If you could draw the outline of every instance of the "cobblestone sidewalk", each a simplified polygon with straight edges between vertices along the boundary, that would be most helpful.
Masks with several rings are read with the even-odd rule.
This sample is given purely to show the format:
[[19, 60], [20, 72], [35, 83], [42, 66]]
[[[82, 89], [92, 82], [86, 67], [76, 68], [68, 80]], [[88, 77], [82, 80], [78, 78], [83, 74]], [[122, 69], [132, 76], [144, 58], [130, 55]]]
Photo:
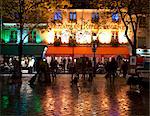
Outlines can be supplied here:
[[13, 84], [11, 85], [7, 84], [5, 80], [1, 79], [0, 82], [1, 99], [0, 100], [0, 115], [3, 116], [60, 116], [149, 116], [149, 89], [144, 89], [139, 93], [135, 93], [137, 92], [131, 90], [126, 83], [125, 79], [121, 78], [117, 78], [114, 84], [105, 79], [103, 75], [97, 75], [97, 76], [92, 83], [87, 80], [80, 79], [78, 85], [71, 85], [70, 80], [71, 82], [71, 75], [60, 75], [50, 84], [37, 84], [31, 87], [28, 82], [30, 78], [23, 78], [22, 85]]

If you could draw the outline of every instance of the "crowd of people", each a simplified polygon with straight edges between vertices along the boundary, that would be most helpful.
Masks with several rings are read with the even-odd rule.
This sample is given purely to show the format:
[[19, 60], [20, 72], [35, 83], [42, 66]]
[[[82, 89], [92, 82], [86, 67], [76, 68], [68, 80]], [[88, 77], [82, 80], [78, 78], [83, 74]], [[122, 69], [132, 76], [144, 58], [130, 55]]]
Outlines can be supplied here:
[[106, 75], [105, 76], [106, 80], [108, 78], [111, 80], [109, 81], [114, 83], [116, 77], [117, 77], [122, 74], [123, 74], [124, 79], [125, 78], [127, 74], [128, 70], [128, 65], [129, 65], [127, 61], [125, 60], [120, 60], [118, 61], [114, 58], [112, 58], [111, 61], [107, 61], [105, 64]]
[[[93, 70], [98, 68], [95, 68], [94, 67], [93, 61], [90, 58], [86, 57], [80, 57], [82, 58], [77, 58], [75, 62], [70, 59], [68, 59], [67, 64], [68, 73], [72, 74], [71, 75], [71, 79], [73, 83], [75, 81], [77, 82], [79, 78], [88, 79], [90, 81], [92, 81], [94, 76], [94, 73], [97, 73]], [[128, 62], [125, 60], [118, 60], [112, 57], [110, 62], [109, 60], [103, 63], [99, 62], [96, 65], [96, 67], [99, 65], [103, 65], [103, 70], [105, 70], [106, 75], [105, 77], [109, 79], [110, 79], [110, 81], [114, 82], [115, 79], [118, 75], [123, 74], [124, 79], [125, 78], [127, 74], [128, 70]], [[42, 60], [42, 62], [45, 62], [45, 65], [43, 67], [41, 64], [38, 66], [35, 67], [40, 67], [38, 71], [36, 72], [41, 72], [45, 74], [45, 78], [47, 74], [45, 73], [51, 74], [48, 76], [55, 78], [58, 71], [58, 68], [60, 64], [58, 62], [55, 58], [52, 58], [50, 64], [47, 63], [45, 59], [45, 61]], [[66, 59], [62, 59], [62, 61], [61, 66], [64, 72], [65, 72]], [[119, 70], [119, 74], [118, 72]], [[45, 67], [47, 68], [44, 68]]]
[[[33, 78], [31, 78], [30, 82], [32, 85], [35, 81], [37, 77], [38, 79], [38, 81], [41, 82], [50, 82], [54, 80], [56, 78], [57, 74], [58, 66], [59, 66], [58, 61], [54, 58], [52, 58], [50, 63], [48, 64], [46, 59], [39, 59], [36, 64], [36, 68], [37, 72], [35, 76], [33, 76]], [[89, 76], [88, 75], [90, 81], [91, 80], [93, 79], [93, 75], [91, 74], [93, 74], [92, 61], [87, 58], [79, 58], [75, 61], [77, 62], [74, 62], [70, 59], [68, 59], [67, 64], [68, 72], [72, 75], [71, 77], [72, 83], [75, 79], [77, 81], [79, 79], [79, 75], [82, 74], [82, 76], [85, 80], [87, 73]], [[65, 71], [66, 60], [62, 60], [63, 63], [61, 65], [62, 69]]]
[[[22, 65], [22, 69], [25, 67], [27, 67], [29, 73], [32, 73], [33, 71], [37, 72], [30, 82], [31, 82], [32, 85], [37, 77], [38, 77], [38, 81], [41, 82], [50, 82], [54, 79], [56, 78], [57, 74], [61, 68], [61, 73], [65, 73], [65, 72], [67, 68], [67, 73], [70, 73], [72, 82], [76, 81], [76, 83], [81, 76], [83, 79], [87, 79], [90, 81], [92, 81], [94, 76], [94, 73], [97, 73], [97, 69], [100, 67], [102, 72], [106, 74], [106, 79], [110, 79], [110, 81], [114, 82], [116, 76], [117, 78], [118, 74], [117, 72], [119, 68], [123, 75], [123, 77], [126, 77], [128, 70], [128, 62], [124, 60], [118, 60], [114, 58], [111, 58], [111, 62], [110, 60], [105, 61], [104, 63], [100, 62], [98, 62], [96, 63], [96, 67], [94, 67], [93, 60], [87, 57], [84, 57], [76, 58], [76, 61], [73, 60], [68, 58], [68, 59], [63, 58], [62, 60], [61, 58], [61, 62], [58, 62], [56, 58], [52, 57], [50, 62], [46, 62], [48, 61], [45, 59], [39, 58], [35, 60], [32, 56], [30, 59], [28, 59], [24, 58], [21, 63]], [[17, 77], [19, 69], [19, 62], [15, 57], [14, 60], [13, 58], [8, 66], [8, 63], [6, 61], [4, 64], [7, 69], [8, 68], [11, 66], [11, 72]], [[94, 68], [96, 71], [94, 72]]]

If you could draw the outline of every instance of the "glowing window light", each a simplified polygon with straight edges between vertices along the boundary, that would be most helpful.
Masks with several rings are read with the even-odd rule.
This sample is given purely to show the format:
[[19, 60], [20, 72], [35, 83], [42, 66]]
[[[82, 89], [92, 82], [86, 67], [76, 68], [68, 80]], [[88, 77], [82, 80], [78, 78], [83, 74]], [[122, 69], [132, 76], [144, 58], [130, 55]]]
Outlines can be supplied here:
[[93, 37], [94, 42], [97, 38], [97, 36], [93, 36]]
[[111, 32], [102, 32], [99, 36], [98, 38], [101, 43], [110, 43], [111, 41]]
[[91, 43], [91, 36], [90, 32], [83, 30], [79, 31], [77, 31], [76, 35], [76, 39], [77, 43], [86, 44], [87, 43]]
[[10, 41], [10, 35], [11, 31], [9, 30], [2, 30], [2, 31], [1, 35], [2, 33], [2, 38], [5, 42], [6, 43]]
[[[27, 35], [28, 34], [28, 30], [23, 30], [22, 40], [23, 39], [24, 39], [23, 44], [24, 43], [27, 43], [28, 41], [28, 36], [25, 35]], [[20, 30], [17, 30], [17, 43], [21, 42], [20, 41]], [[26, 36], [25, 40], [24, 38]]]
[[40, 32], [38, 30], [36, 34], [37, 35], [36, 38], [36, 43], [40, 43], [42, 40], [41, 35], [40, 37]]
[[113, 21], [117, 22], [119, 19], [119, 17], [118, 13], [112, 13], [112, 21]]
[[69, 41], [70, 33], [66, 30], [62, 30], [61, 41], [63, 43], [69, 43]]
[[55, 34], [53, 30], [49, 30], [51, 31], [46, 31], [42, 33], [40, 33], [41, 38], [46, 41], [46, 42], [50, 44], [50, 43], [54, 43], [54, 40]]
[[119, 32], [119, 38], [118, 39], [119, 43], [128, 43], [128, 41], [124, 33], [125, 32]]
[[47, 39], [48, 43], [54, 43], [54, 39], [55, 35], [54, 31], [52, 31], [48, 32], [48, 34]]
[[87, 43], [91, 43], [91, 35], [90, 34], [86, 34], [85, 38], [87, 42]]

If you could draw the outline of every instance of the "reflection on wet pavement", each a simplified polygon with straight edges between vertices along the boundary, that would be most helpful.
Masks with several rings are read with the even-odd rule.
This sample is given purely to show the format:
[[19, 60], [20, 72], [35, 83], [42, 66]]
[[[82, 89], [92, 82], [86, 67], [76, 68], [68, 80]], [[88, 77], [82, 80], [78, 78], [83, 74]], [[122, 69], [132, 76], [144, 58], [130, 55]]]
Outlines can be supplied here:
[[93, 82], [89, 82], [81, 79], [77, 85], [71, 85], [70, 80], [70, 75], [58, 75], [57, 79], [53, 83], [49, 84], [37, 84], [31, 87], [28, 83], [29, 78], [23, 78], [23, 82], [22, 85], [10, 85], [6, 84], [5, 80], [1, 79], [0, 84], [1, 96], [0, 103], [1, 107], [0, 108], [0, 112], [2, 116], [9, 116], [9, 115], [13, 116], [17, 115], [18, 116], [32, 116], [36, 115], [41, 116], [133, 116], [137, 115], [140, 116], [148, 116], [149, 112], [149, 90], [144, 90], [140, 93], [129, 91], [129, 87], [126, 84], [125, 79], [120, 78], [115, 80], [115, 84], [110, 84], [109, 81], [105, 80], [102, 75], [98, 75]]

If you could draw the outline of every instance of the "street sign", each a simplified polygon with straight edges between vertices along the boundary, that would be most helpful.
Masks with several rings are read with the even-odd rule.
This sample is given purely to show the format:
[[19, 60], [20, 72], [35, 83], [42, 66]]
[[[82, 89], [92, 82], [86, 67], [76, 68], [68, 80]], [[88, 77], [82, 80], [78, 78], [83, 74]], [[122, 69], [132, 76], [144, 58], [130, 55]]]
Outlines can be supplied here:
[[130, 66], [129, 67], [130, 70], [129, 71], [130, 74], [135, 74], [136, 72], [136, 65], [137, 61], [136, 60], [136, 56], [130, 56], [129, 63]]

